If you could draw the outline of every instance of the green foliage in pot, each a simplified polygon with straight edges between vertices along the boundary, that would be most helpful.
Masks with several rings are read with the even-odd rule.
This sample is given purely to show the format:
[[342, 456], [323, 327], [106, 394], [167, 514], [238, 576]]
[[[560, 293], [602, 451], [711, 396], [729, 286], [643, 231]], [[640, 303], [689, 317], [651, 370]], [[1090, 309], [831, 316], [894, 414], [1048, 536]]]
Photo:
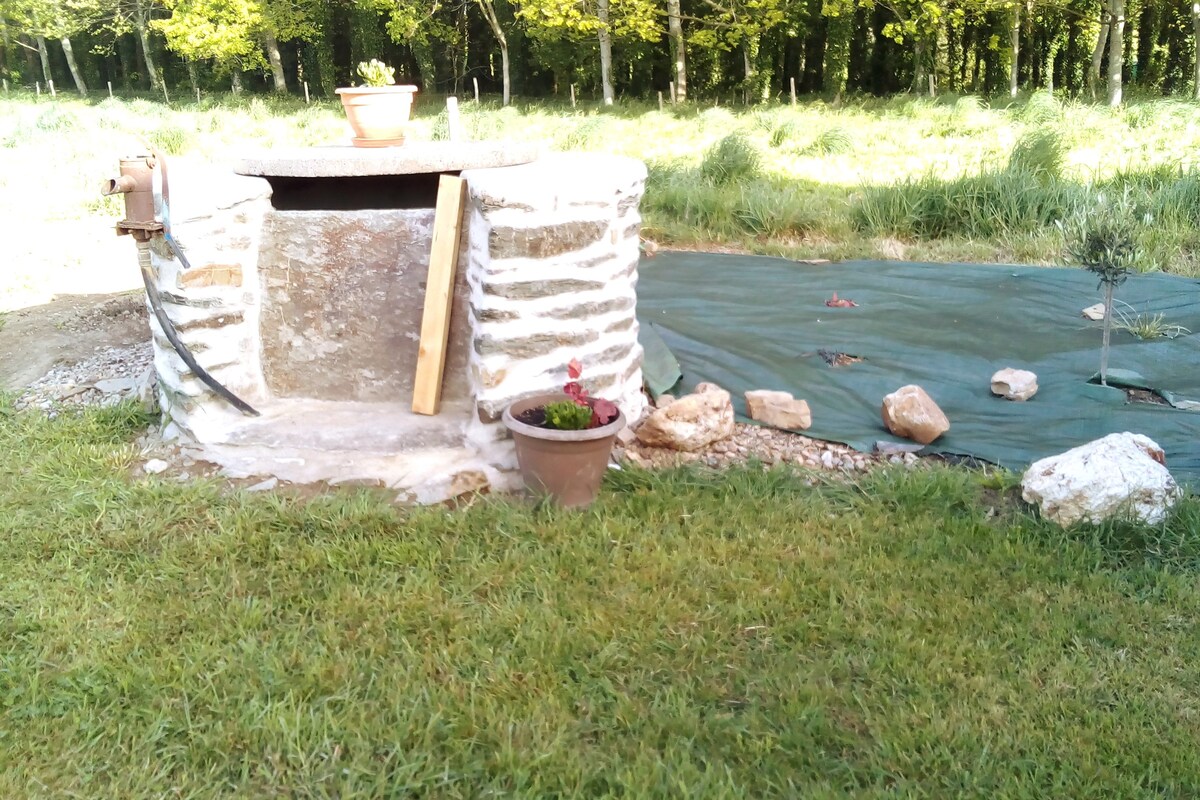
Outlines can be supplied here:
[[360, 62], [357, 67], [357, 73], [363, 80], [365, 85], [371, 87], [383, 87], [395, 84], [394, 74], [395, 70], [381, 61], [373, 58], [370, 62]]
[[591, 426], [593, 414], [590, 405], [581, 405], [572, 400], [566, 400], [547, 404], [544, 408], [546, 426], [558, 430], [585, 430]]
[[618, 417], [618, 410], [615, 404], [608, 400], [590, 397], [578, 381], [582, 373], [582, 364], [576, 359], [572, 359], [568, 365], [569, 382], [564, 385], [563, 389], [570, 399], [546, 404], [544, 410], [546, 427], [558, 430], [584, 430], [609, 424]]

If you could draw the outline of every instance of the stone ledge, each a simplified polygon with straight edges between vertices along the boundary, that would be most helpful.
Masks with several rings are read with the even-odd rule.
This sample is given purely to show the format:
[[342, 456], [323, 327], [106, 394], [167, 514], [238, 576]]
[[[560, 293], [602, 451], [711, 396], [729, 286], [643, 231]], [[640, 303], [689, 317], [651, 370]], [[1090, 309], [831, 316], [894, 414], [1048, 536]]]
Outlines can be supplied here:
[[605, 193], [616, 201], [619, 215], [638, 205], [647, 171], [645, 163], [632, 158], [612, 155], [568, 153], [564, 154], [548, 154], [531, 163], [503, 169], [480, 169], [464, 172], [463, 177], [467, 180], [472, 203], [489, 209], [515, 207], [538, 212], [552, 211], [582, 202], [599, 202]]
[[277, 149], [247, 155], [237, 162], [234, 171], [242, 176], [324, 178], [446, 173], [474, 169], [500, 168], [529, 163], [538, 157], [539, 149], [536, 145], [518, 142], [419, 142], [386, 148], [358, 148], [351, 146], [335, 146]]

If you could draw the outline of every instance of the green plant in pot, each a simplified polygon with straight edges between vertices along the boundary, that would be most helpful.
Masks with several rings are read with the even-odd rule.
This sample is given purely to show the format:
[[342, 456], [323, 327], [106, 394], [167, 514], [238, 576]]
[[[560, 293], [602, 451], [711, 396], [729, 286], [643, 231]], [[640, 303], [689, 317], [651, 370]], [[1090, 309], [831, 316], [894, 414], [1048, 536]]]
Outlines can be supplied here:
[[336, 89], [355, 135], [352, 143], [358, 147], [385, 147], [403, 145], [405, 138], [405, 129], [410, 119], [413, 97], [417, 90], [415, 85], [395, 85], [394, 69], [377, 59], [358, 64], [357, 73], [364, 82], [362, 86]]
[[582, 365], [574, 358], [568, 365], [569, 380], [561, 393], [540, 395], [513, 403], [504, 413], [504, 422], [513, 435], [520, 469], [526, 485], [531, 491], [565, 507], [580, 508], [590, 505], [597, 496], [617, 434], [626, 422], [614, 402], [590, 396], [578, 381], [582, 373]]

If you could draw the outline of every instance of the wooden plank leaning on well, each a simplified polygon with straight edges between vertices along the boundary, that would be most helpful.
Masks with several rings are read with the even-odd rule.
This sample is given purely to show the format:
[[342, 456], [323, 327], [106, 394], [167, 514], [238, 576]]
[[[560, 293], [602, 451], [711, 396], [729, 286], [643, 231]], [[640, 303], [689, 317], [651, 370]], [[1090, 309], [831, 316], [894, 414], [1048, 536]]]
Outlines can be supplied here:
[[415, 414], [434, 415], [439, 412], [452, 309], [465, 193], [465, 181], [456, 176], [441, 175], [436, 204], [431, 251], [417, 361], [412, 409]]

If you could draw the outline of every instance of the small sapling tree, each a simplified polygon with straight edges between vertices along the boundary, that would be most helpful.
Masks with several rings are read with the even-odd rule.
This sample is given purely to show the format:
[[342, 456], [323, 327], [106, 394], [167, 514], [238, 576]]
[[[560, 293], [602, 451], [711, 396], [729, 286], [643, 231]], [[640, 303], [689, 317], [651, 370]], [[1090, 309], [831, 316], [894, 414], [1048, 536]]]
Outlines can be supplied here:
[[1065, 241], [1065, 255], [1068, 260], [1096, 274], [1100, 281], [1098, 288], [1103, 288], [1105, 309], [1100, 374], [1101, 385], [1107, 386], [1107, 370], [1113, 315], [1113, 298], [1115, 288], [1125, 281], [1130, 273], [1135, 270], [1141, 255], [1138, 243], [1140, 221], [1127, 191], [1119, 199], [1111, 200], [1099, 195], [1094, 206], [1065, 223], [1059, 222]]

